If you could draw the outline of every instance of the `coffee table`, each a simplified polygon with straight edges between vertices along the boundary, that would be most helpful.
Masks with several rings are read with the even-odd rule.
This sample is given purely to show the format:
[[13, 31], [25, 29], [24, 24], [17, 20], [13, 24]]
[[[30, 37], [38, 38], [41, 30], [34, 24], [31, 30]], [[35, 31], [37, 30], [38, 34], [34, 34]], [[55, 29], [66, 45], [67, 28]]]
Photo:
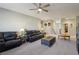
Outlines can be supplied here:
[[50, 47], [55, 43], [56, 39], [56, 37], [48, 36], [49, 37], [45, 37], [41, 39], [41, 44], [46, 45], [46, 46]]

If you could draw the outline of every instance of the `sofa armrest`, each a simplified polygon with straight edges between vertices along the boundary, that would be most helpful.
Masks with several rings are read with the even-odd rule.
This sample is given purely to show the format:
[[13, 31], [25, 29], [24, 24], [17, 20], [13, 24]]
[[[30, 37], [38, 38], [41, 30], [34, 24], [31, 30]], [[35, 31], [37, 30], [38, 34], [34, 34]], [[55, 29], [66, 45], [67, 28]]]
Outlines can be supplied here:
[[0, 42], [0, 52], [4, 51], [6, 49], [5, 46], [5, 42]]

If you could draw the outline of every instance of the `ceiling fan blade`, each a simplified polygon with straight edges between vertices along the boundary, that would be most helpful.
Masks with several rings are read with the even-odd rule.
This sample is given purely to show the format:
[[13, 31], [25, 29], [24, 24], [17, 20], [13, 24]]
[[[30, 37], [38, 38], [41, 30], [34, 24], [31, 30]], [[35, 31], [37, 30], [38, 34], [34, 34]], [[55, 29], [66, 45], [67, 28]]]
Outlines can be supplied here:
[[39, 7], [41, 7], [41, 5], [43, 4], [39, 3]]
[[31, 10], [38, 10], [36, 9], [28, 9]]
[[43, 11], [48, 12], [48, 10], [42, 8]]
[[32, 3], [37, 7], [39, 6], [35, 3]]
[[45, 8], [51, 5], [49, 4], [45, 5], [41, 8]]

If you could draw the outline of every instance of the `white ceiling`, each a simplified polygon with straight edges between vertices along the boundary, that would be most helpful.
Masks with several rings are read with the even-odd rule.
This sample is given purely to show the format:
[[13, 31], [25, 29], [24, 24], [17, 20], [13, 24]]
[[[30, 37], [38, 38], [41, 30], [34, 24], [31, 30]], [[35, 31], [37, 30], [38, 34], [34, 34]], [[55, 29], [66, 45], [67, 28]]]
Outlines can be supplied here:
[[[4, 8], [18, 12], [28, 15], [36, 17], [42, 19], [53, 19], [55, 17], [66, 17], [64, 16], [69, 17], [78, 16], [79, 14], [79, 4], [77, 3], [51, 3], [49, 7], [47, 8], [49, 12], [47, 13], [42, 11], [41, 13], [37, 14], [37, 12], [32, 10], [28, 10], [36, 7], [31, 3], [0, 3], [0, 7]], [[44, 5], [44, 4], [43, 3], [43, 5]]]

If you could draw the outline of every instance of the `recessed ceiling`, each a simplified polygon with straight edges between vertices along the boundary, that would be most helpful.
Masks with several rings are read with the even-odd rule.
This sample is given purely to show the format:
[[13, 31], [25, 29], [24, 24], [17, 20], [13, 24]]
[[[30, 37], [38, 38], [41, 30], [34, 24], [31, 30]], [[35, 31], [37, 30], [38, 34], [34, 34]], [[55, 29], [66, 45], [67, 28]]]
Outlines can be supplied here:
[[[22, 13], [28, 15], [42, 19], [53, 19], [55, 17], [60, 17], [69, 16], [67, 17], [72, 16], [72, 17], [75, 16], [79, 16], [79, 3], [50, 3], [50, 6], [46, 9], [48, 9], [48, 13], [42, 11], [41, 13], [37, 14], [37, 11], [32, 11], [28, 9], [31, 9], [36, 7], [31, 3], [0, 3], [0, 7], [8, 9], [14, 11]], [[44, 5], [44, 4], [43, 3], [43, 5]]]

